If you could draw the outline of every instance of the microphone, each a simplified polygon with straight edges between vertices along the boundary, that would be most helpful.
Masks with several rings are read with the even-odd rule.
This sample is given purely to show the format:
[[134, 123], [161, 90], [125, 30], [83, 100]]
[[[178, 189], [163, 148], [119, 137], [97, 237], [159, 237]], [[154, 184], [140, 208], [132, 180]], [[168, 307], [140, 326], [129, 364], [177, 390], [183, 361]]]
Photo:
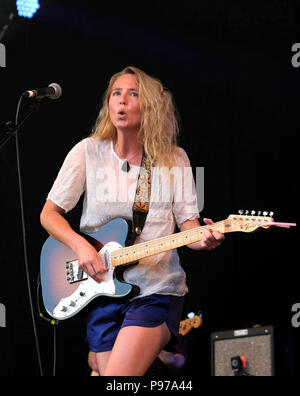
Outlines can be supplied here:
[[48, 86], [48, 87], [35, 90], [29, 90], [23, 93], [23, 96], [30, 98], [39, 99], [41, 99], [45, 97], [49, 97], [52, 99], [57, 99], [61, 96], [62, 92], [61, 88], [58, 84], [54, 83], [53, 83]]

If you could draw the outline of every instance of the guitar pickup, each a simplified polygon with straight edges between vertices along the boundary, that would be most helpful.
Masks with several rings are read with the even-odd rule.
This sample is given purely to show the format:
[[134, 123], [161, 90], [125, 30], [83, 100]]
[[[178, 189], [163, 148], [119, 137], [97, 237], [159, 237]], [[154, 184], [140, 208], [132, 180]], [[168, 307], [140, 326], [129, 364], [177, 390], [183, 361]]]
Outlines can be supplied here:
[[70, 284], [84, 280], [88, 279], [88, 277], [78, 265], [78, 260], [72, 260], [74, 261], [70, 261], [66, 262], [65, 267], [66, 279], [69, 284]]

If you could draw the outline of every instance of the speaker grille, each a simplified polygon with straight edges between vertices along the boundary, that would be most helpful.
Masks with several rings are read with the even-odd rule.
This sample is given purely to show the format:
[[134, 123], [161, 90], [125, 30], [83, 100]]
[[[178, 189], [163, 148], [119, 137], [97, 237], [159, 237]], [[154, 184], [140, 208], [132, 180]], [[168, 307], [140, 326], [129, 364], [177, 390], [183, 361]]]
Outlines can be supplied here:
[[235, 376], [231, 366], [231, 358], [238, 356], [246, 356], [247, 361], [247, 365], [245, 370], [247, 374], [254, 376], [270, 376], [274, 375], [273, 358], [273, 346], [272, 327], [267, 328], [251, 329], [246, 330], [247, 336], [235, 337], [235, 331], [219, 333], [214, 333], [212, 336], [212, 375], [217, 376]]

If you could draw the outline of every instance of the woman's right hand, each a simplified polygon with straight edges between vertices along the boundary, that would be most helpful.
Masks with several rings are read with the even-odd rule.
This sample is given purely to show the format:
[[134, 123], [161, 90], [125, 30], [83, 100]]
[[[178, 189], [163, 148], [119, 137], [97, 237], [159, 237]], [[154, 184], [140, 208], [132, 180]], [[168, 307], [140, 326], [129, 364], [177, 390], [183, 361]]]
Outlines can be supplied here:
[[104, 266], [98, 253], [94, 247], [87, 241], [84, 238], [76, 250], [78, 261], [79, 268], [81, 269], [94, 280], [99, 283], [104, 280], [104, 275], [108, 269]]
[[105, 272], [108, 270], [103, 264], [97, 251], [86, 239], [73, 230], [68, 222], [63, 216], [65, 210], [54, 204], [51, 200], [47, 200], [41, 213], [41, 223], [50, 235], [72, 249], [77, 255], [79, 268], [83, 270], [88, 275], [98, 283], [103, 281]]

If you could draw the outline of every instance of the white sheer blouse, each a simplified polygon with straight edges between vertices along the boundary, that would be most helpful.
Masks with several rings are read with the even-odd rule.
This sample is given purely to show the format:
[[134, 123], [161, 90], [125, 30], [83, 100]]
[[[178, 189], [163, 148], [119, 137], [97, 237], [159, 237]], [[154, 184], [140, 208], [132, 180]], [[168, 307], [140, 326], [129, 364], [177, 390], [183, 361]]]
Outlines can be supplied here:
[[[67, 212], [74, 208], [83, 193], [84, 194], [83, 207], [80, 223], [80, 230], [89, 234], [97, 231], [112, 219], [120, 217], [131, 220], [136, 188], [140, 167], [131, 165], [128, 173], [121, 170], [123, 162], [115, 152], [111, 141], [104, 141], [89, 137], [76, 144], [67, 155], [47, 198]], [[172, 234], [175, 229], [175, 223], [179, 226], [187, 220], [199, 218], [195, 185], [189, 159], [184, 150], [180, 149], [178, 156], [177, 166], [170, 169], [156, 167], [152, 168], [152, 177], [150, 207], [146, 222], [142, 233], [137, 239], [135, 243], [139, 243]], [[180, 260], [176, 249], [148, 257], [140, 260], [138, 265], [125, 270], [124, 277], [125, 281], [140, 287], [140, 297], [156, 293], [182, 296], [187, 294], [186, 275], [180, 264]]]

